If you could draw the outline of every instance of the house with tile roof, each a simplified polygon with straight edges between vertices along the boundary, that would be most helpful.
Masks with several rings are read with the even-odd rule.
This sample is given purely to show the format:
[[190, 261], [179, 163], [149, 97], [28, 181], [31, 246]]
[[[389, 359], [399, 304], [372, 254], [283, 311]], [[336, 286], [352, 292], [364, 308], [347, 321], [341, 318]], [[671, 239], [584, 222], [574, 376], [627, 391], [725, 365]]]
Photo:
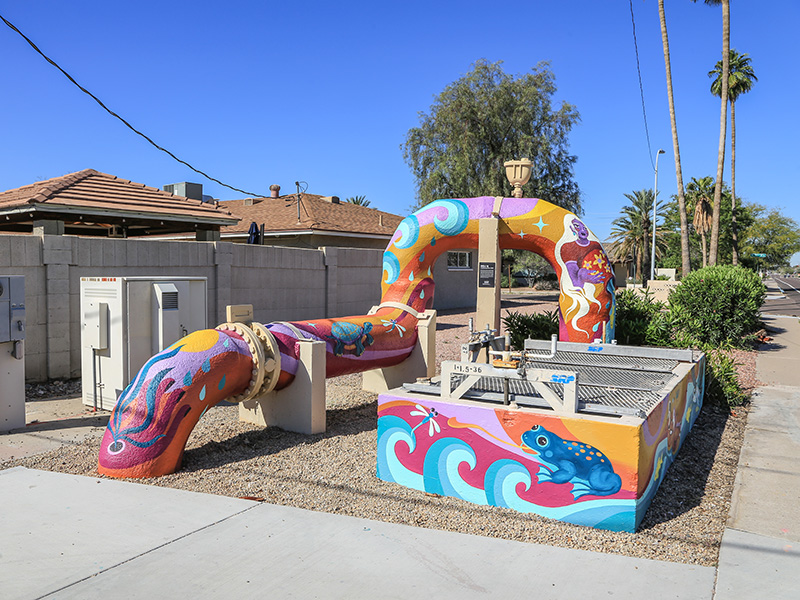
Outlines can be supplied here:
[[193, 230], [198, 241], [218, 240], [221, 227], [236, 226], [238, 219], [223, 207], [216, 204], [172, 194], [158, 189], [90, 169], [35, 183], [0, 193], [0, 232], [37, 232], [56, 235], [65, 234], [88, 236], [133, 237], [148, 236]]
[[227, 241], [246, 242], [253, 222], [263, 235], [263, 244], [310, 248], [330, 246], [385, 249], [403, 217], [368, 207], [340, 201], [338, 197], [304, 193], [298, 194], [279, 195], [279, 186], [275, 185], [270, 187], [274, 196], [267, 198], [250, 198], [219, 202], [222, 207], [241, 220], [237, 224], [224, 226], [221, 230], [221, 238]]

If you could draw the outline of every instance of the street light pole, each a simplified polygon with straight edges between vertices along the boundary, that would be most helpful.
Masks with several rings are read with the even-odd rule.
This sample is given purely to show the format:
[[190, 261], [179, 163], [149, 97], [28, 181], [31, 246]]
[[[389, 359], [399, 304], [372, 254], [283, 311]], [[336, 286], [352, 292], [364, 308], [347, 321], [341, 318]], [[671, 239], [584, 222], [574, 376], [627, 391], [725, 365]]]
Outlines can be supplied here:
[[657, 194], [658, 172], [658, 161], [659, 155], [665, 153], [664, 149], [659, 149], [656, 154], [655, 167], [654, 197], [653, 204], [652, 236], [652, 247], [650, 280], [655, 280], [655, 261], [656, 239], [656, 214]]

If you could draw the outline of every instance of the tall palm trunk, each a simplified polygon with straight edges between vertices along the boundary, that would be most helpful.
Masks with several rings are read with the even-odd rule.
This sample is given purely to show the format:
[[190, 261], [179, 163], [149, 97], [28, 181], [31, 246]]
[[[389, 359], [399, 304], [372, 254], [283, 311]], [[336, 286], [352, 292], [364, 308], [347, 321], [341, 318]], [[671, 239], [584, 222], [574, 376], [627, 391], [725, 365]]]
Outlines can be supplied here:
[[662, 38], [662, 43], [665, 63], [669, 110], [671, 123], [674, 156], [675, 162], [681, 235], [681, 248], [682, 276], [688, 275], [691, 269], [689, 243], [689, 232], [683, 181], [674, 102], [668, 37], [664, 7], [664, 0], [658, 0], [658, 4]]
[[645, 282], [643, 270], [643, 250], [640, 249], [637, 253], [636, 259], [636, 263], [637, 275], [641, 280], [643, 286]]
[[727, 118], [727, 114], [730, 62], [730, 13], [729, 0], [722, 0], [723, 40], [723, 59], [720, 122], [720, 132], [718, 150], [718, 161], [714, 195], [714, 203], [712, 217], [712, 227], [709, 254], [709, 264], [712, 266], [717, 264], [720, 223], [721, 196], [723, 179]]
[[732, 207], [731, 226], [732, 248], [732, 263], [735, 267], [738, 263], [738, 238], [736, 212], [735, 179], [735, 144], [736, 140], [735, 129], [735, 101], [732, 99], [730, 104], [731, 110], [731, 189]]
[[643, 258], [642, 263], [642, 268], [641, 275], [642, 283], [643, 287], [647, 285], [649, 270], [645, 268], [645, 257], [648, 256], [646, 250], [648, 246], [648, 237], [646, 231], [642, 237], [642, 251], [641, 253]]
[[704, 269], [707, 265], [707, 238], [705, 230], [701, 230], [701, 238], [702, 260], [702, 266]]

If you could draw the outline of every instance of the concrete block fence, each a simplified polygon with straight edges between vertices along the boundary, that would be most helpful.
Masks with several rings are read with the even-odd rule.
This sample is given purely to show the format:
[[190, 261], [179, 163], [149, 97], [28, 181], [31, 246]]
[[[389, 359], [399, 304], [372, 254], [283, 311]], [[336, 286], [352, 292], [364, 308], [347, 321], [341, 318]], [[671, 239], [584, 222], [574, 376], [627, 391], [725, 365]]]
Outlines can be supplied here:
[[382, 250], [329, 247], [317, 250], [271, 246], [256, 246], [222, 242], [170, 241], [96, 238], [50, 235], [9, 235], [0, 235], [0, 275], [24, 275], [26, 288], [26, 379], [30, 381], [78, 377], [80, 373], [80, 278], [88, 276], [202, 276], [208, 279], [208, 322], [211, 327], [225, 321], [225, 305], [252, 303], [256, 319], [265, 323], [280, 320], [297, 320], [363, 314], [379, 302], [382, 271]]

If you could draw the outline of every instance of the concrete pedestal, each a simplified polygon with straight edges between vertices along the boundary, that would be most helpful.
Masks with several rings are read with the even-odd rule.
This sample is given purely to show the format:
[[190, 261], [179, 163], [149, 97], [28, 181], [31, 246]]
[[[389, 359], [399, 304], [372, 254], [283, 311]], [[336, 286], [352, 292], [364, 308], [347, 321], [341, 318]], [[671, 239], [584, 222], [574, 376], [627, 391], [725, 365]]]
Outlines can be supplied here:
[[426, 310], [419, 318], [417, 329], [417, 342], [410, 356], [404, 361], [398, 365], [364, 372], [362, 388], [367, 391], [381, 393], [400, 386], [404, 383], [414, 381], [418, 378], [435, 376], [436, 365], [435, 341], [436, 321], [436, 310]]
[[493, 272], [494, 277], [493, 285], [485, 287], [480, 283], [482, 278], [479, 274], [477, 296], [476, 329], [481, 331], [488, 325], [499, 334], [500, 330], [501, 299], [500, 290], [501, 251], [499, 244], [499, 226], [500, 220], [496, 218], [486, 218], [479, 221], [479, 245], [478, 252], [479, 270], [482, 263], [494, 265]]
[[263, 426], [276, 426], [288, 431], [306, 434], [324, 433], [326, 429], [325, 385], [326, 379], [326, 343], [302, 338], [299, 342], [300, 354], [298, 368], [294, 381], [290, 386], [282, 390], [270, 392], [254, 399], [239, 404], [239, 417], [241, 421]]

